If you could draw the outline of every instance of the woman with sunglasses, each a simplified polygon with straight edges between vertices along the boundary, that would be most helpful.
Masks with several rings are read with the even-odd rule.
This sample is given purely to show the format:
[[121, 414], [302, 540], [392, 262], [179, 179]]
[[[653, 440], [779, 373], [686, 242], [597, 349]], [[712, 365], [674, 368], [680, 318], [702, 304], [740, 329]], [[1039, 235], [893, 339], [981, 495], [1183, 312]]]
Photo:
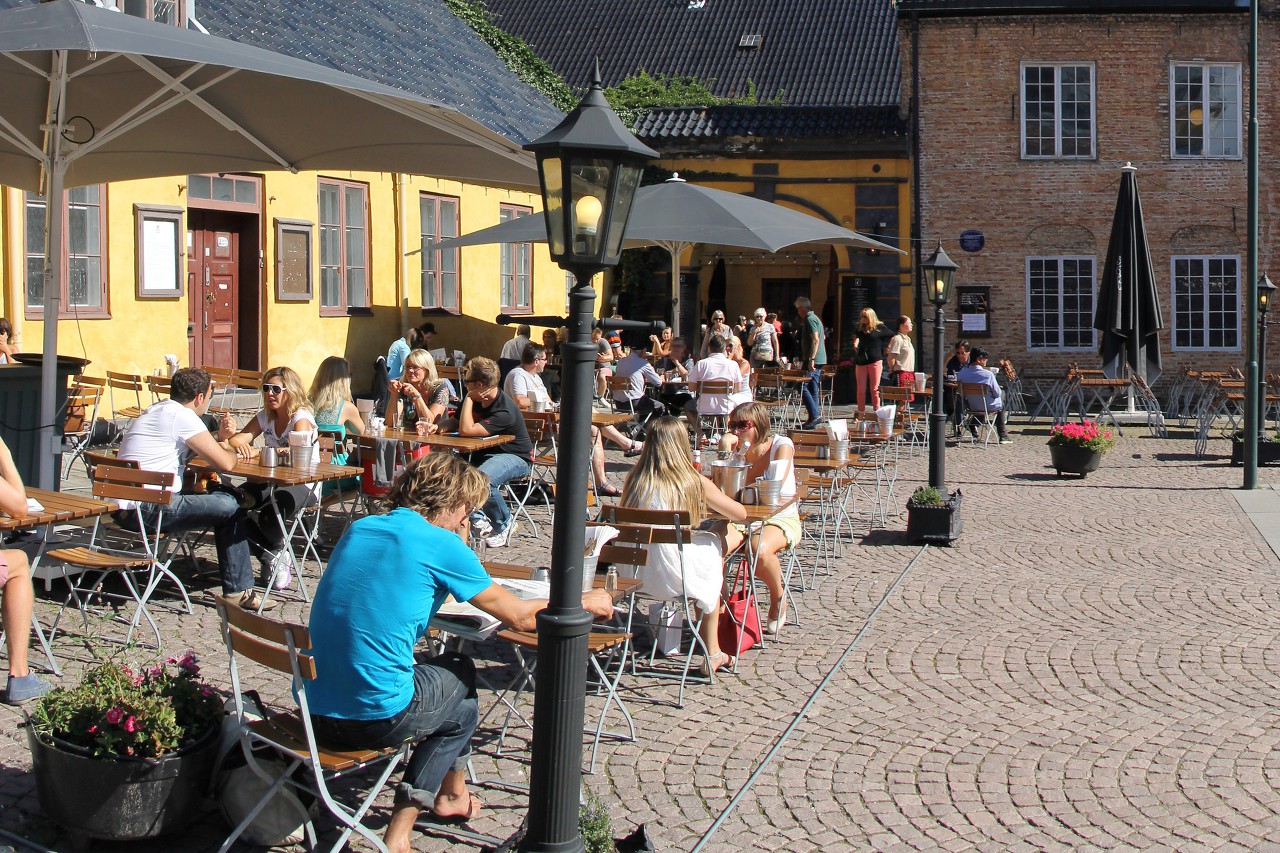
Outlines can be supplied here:
[[425, 419], [428, 423], [426, 435], [431, 435], [446, 428], [446, 413], [450, 397], [449, 383], [439, 380], [434, 359], [426, 349], [415, 349], [405, 358], [403, 380], [390, 382], [391, 399], [397, 403], [396, 420], [405, 430], [414, 430], [418, 422]]
[[[687, 510], [692, 525], [699, 528], [710, 509], [726, 518], [741, 521], [747, 516], [744, 506], [726, 495], [694, 468], [688, 433], [683, 421], [666, 415], [650, 423], [639, 459], [627, 477], [622, 492], [621, 506], [649, 510]], [[683, 594], [703, 615], [700, 632], [707, 656], [702, 670], [704, 675], [733, 665], [733, 659], [719, 648], [718, 631], [724, 575], [724, 557], [743, 540], [736, 530], [721, 522], [695, 532], [691, 543], [683, 546], [683, 578], [680, 549], [674, 544], [650, 545], [648, 561], [641, 573], [646, 595], [679, 599]]]
[[[297, 432], [309, 435], [309, 443], [315, 444], [317, 421], [300, 377], [292, 368], [282, 366], [269, 369], [264, 375], [261, 389], [265, 406], [242, 429], [228, 440], [228, 447], [243, 459], [255, 458], [260, 452], [253, 444], [260, 434], [266, 447], [288, 448], [290, 433]], [[284, 534], [275, 518], [259, 518], [250, 527], [251, 546], [256, 544], [269, 577], [278, 589], [286, 588], [292, 580], [293, 556], [284, 541]], [[316, 491], [309, 485], [275, 489], [274, 496], [281, 518], [287, 526], [299, 508], [316, 501]], [[255, 508], [261, 509], [266, 502], [267, 487], [261, 484], [247, 484], [243, 490], [256, 497]]]
[[[719, 446], [721, 451], [732, 451], [741, 448], [748, 467], [746, 482], [750, 483], [762, 477], [782, 480], [781, 498], [784, 503], [796, 494], [793, 443], [788, 437], [771, 433], [768, 409], [760, 403], [750, 402], [738, 406], [729, 414], [728, 429]], [[778, 552], [786, 548], [794, 548], [800, 541], [802, 532], [797, 507], [793, 504], [767, 520], [760, 531], [752, 533], [751, 549], [757, 553], [756, 576], [764, 581], [771, 593], [766, 632], [775, 636], [786, 622], [786, 601]]]

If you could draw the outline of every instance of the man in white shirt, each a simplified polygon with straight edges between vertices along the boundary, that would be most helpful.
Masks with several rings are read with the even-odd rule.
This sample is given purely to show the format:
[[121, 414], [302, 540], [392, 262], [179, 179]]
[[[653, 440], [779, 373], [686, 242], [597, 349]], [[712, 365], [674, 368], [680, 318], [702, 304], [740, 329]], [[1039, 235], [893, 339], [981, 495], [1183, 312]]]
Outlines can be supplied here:
[[[709, 355], [698, 361], [688, 373], [689, 390], [695, 397], [686, 405], [695, 423], [695, 437], [701, 442], [701, 427], [699, 415], [729, 415], [735, 404], [733, 394], [739, 390], [743, 379], [739, 366], [726, 356], [726, 340], [718, 335], [710, 335], [706, 344]], [[729, 393], [702, 394], [700, 388], [705, 382], [726, 380], [731, 383]]]
[[651, 343], [646, 338], [637, 337], [627, 355], [618, 363], [615, 376], [620, 379], [630, 379], [628, 387], [625, 391], [615, 391], [613, 395], [617, 409], [634, 413], [637, 420], [642, 423], [654, 412], [658, 409], [658, 402], [646, 395], [646, 385], [657, 387], [662, 386], [662, 379], [649, 361]]
[[[238, 456], [218, 442], [230, 438], [230, 434], [212, 435], [202, 419], [209, 407], [214, 387], [208, 373], [197, 368], [181, 368], [172, 377], [171, 398], [154, 404], [133, 421], [123, 439], [117, 456], [122, 460], [134, 461], [144, 470], [174, 473], [174, 491], [181, 490], [184, 468], [193, 455], [198, 455], [221, 472], [235, 469]], [[215, 491], [205, 494], [175, 494], [167, 507], [145, 504], [141, 508], [142, 522], [151, 529], [157, 515], [163, 512], [162, 530], [167, 533], [212, 526], [225, 596], [237, 596], [236, 600], [242, 608], [257, 610], [261, 602], [253, 588], [253, 572], [246, 520], [237, 497], [229, 491]], [[121, 500], [114, 518], [124, 528], [137, 530], [138, 518], [134, 502]], [[265, 609], [272, 609], [277, 602], [269, 601]]]
[[529, 325], [523, 324], [518, 327], [516, 337], [506, 342], [501, 349], [497, 363], [500, 373], [500, 382], [504, 383], [509, 373], [519, 365], [525, 348], [531, 341], [531, 330]]
[[544, 347], [536, 344], [527, 344], [521, 354], [519, 367], [513, 368], [504, 381], [503, 388], [505, 394], [514, 400], [520, 409], [526, 411], [533, 410], [535, 400], [541, 400], [544, 405], [550, 403], [550, 396], [541, 375], [546, 365], [547, 355]]

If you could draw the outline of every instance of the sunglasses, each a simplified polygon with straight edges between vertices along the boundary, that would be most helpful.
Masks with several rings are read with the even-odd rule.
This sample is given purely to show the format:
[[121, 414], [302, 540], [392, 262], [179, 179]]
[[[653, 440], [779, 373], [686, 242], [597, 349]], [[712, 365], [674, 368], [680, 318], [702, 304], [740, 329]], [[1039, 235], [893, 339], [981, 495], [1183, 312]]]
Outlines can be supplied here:
[[727, 428], [731, 431], [741, 431], [745, 429], [751, 428], [755, 425], [751, 422], [741, 421], [736, 421], [728, 423]]
[[285, 390], [284, 386], [279, 384], [262, 384], [261, 389], [262, 393], [270, 395], [278, 395], [284, 392]]

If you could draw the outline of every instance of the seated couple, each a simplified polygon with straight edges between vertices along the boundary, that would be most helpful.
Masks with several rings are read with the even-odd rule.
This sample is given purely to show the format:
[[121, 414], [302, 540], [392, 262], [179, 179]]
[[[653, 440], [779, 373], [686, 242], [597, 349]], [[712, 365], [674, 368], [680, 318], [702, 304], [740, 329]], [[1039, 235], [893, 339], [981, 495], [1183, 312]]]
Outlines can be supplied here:
[[[488, 500], [491, 486], [483, 473], [451, 453], [433, 453], [411, 462], [386, 497], [393, 508], [388, 514], [363, 517], [352, 524], [336, 546], [317, 588], [309, 620], [318, 677], [306, 686], [307, 701], [318, 736], [328, 745], [351, 748], [376, 748], [416, 741], [396, 796], [384, 840], [391, 853], [409, 852], [413, 825], [423, 807], [445, 822], [464, 822], [475, 817], [482, 804], [465, 787], [470, 740], [478, 721], [474, 666], [469, 658], [452, 653], [415, 663], [414, 650], [447, 595], [472, 604], [516, 630], [535, 631], [537, 613], [547, 606], [547, 600], [521, 600], [493, 582], [467, 543], [471, 510]], [[612, 597], [605, 590], [594, 590], [583, 595], [582, 606], [598, 619], [613, 615]]]

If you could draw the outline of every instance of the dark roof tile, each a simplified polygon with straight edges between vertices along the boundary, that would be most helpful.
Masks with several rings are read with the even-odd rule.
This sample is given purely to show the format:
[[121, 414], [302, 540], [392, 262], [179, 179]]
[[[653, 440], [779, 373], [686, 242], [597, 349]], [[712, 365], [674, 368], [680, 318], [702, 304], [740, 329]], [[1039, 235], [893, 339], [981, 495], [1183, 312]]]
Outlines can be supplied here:
[[637, 121], [635, 132], [642, 140], [657, 141], [680, 139], [719, 139], [737, 137], [772, 138], [853, 138], [868, 139], [905, 138], [907, 126], [896, 107], [837, 108], [833, 107], [765, 107], [729, 106], [665, 108], [650, 110]]

